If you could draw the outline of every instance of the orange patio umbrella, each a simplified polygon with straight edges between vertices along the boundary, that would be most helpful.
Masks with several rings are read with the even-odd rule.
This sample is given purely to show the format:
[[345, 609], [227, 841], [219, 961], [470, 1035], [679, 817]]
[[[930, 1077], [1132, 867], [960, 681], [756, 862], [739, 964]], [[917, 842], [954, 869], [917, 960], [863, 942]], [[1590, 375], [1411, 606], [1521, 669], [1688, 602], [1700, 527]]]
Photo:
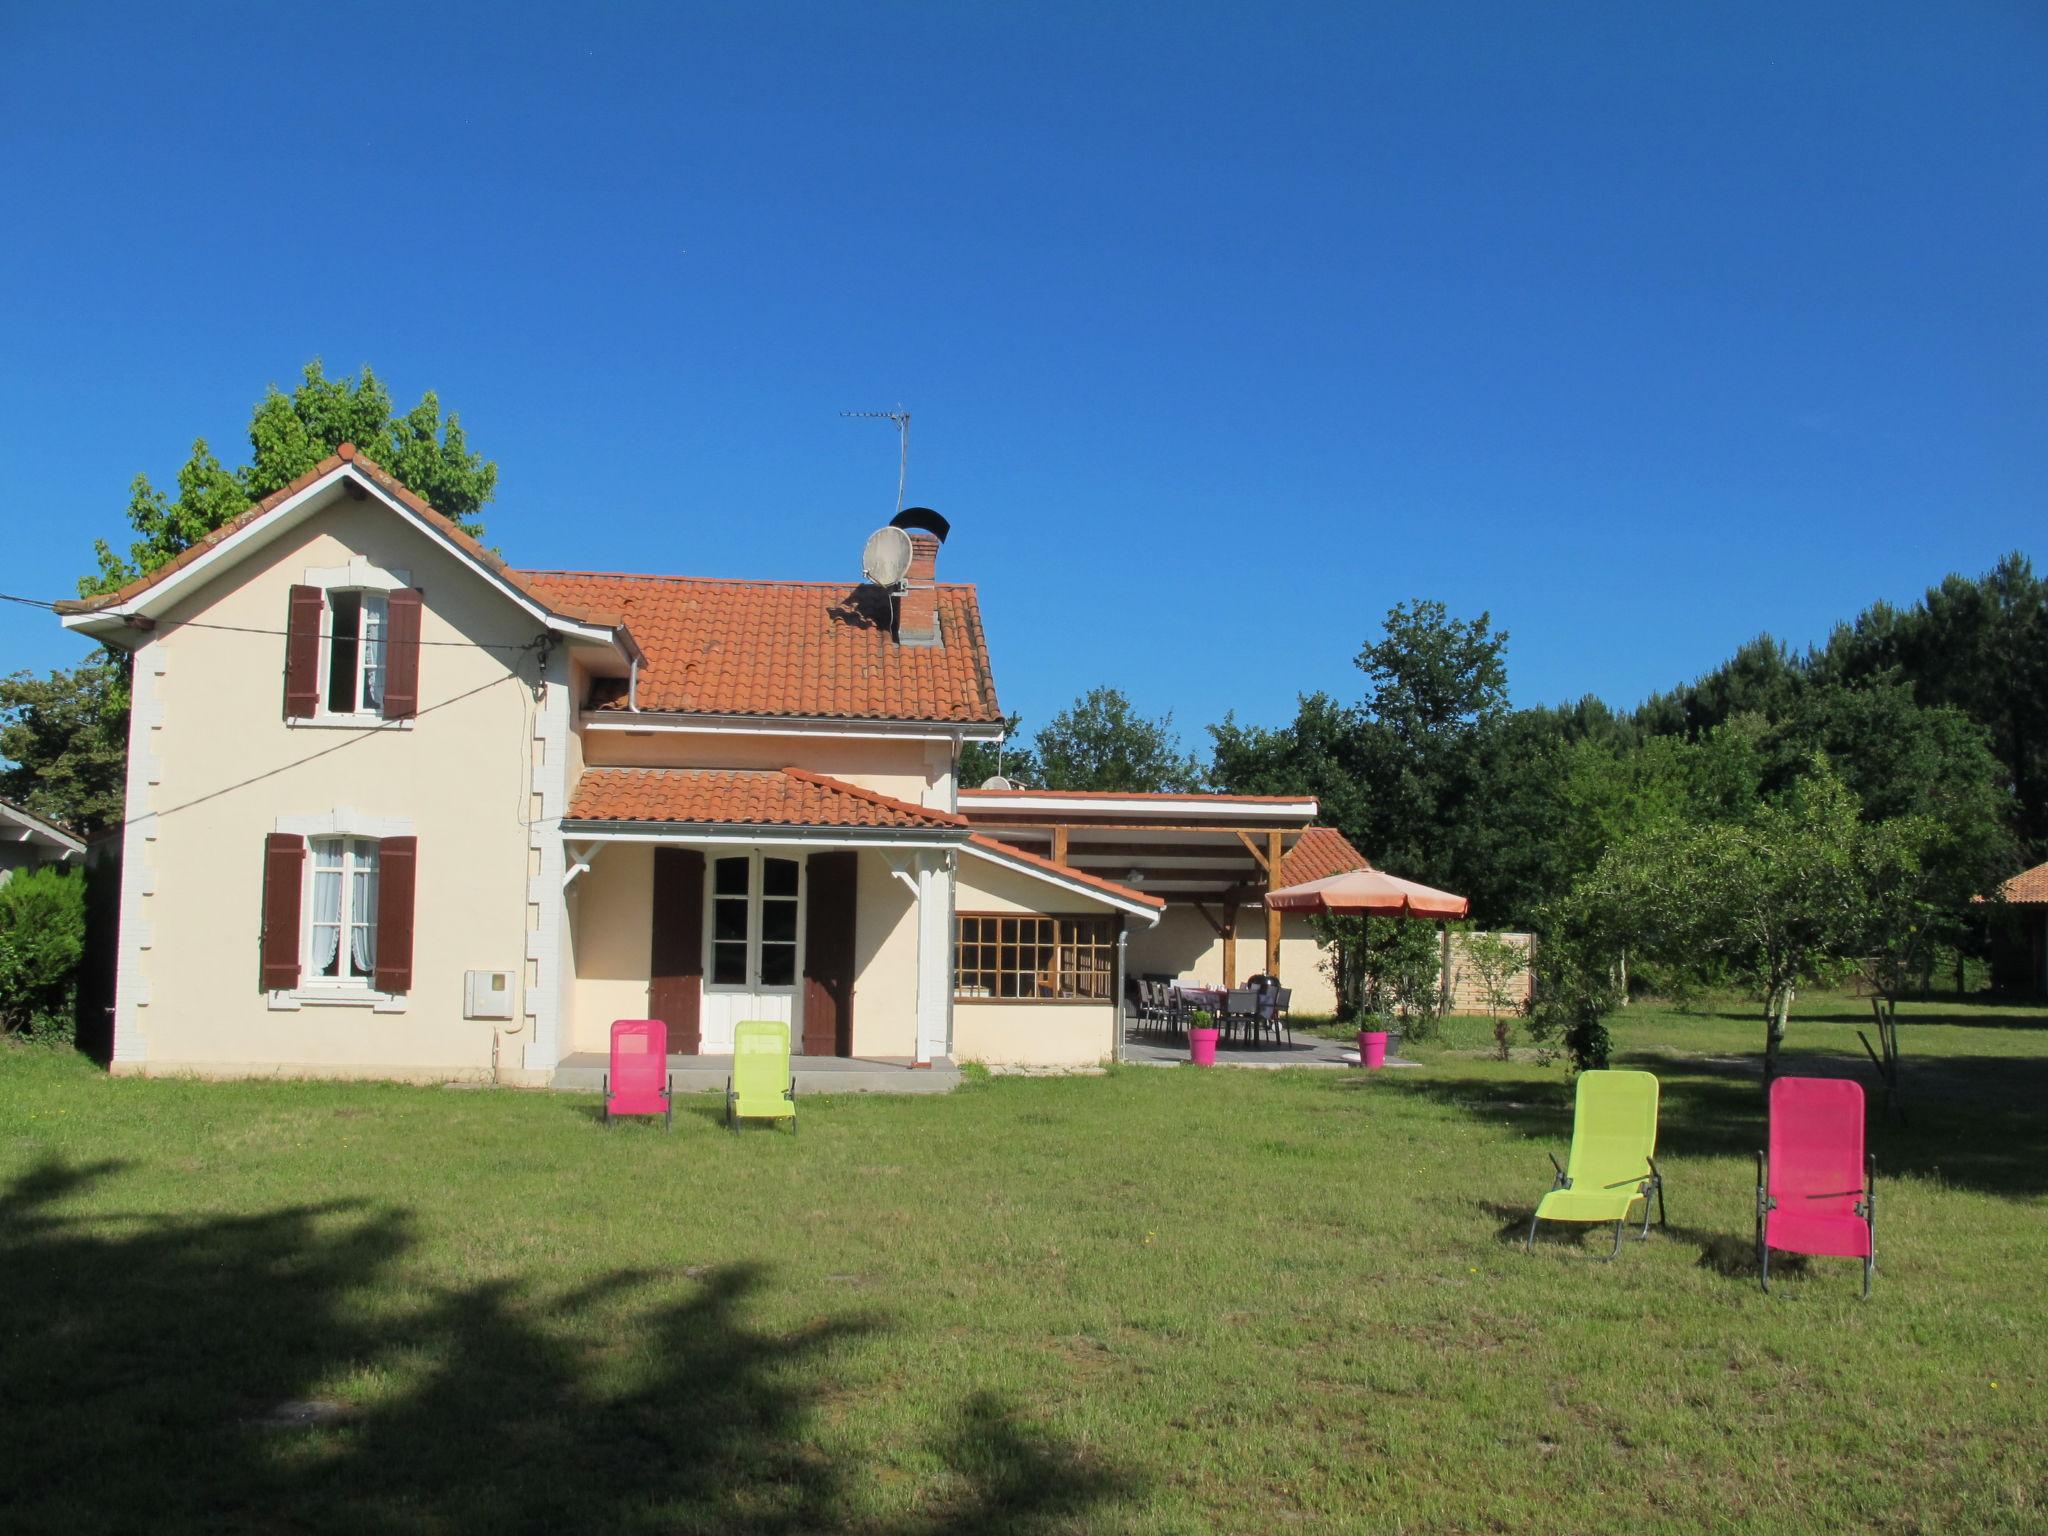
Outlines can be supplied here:
[[1275, 911], [1320, 912], [1334, 915], [1399, 917], [1443, 920], [1466, 917], [1469, 910], [1469, 899], [1369, 868], [1333, 875], [1267, 892], [1265, 906]]

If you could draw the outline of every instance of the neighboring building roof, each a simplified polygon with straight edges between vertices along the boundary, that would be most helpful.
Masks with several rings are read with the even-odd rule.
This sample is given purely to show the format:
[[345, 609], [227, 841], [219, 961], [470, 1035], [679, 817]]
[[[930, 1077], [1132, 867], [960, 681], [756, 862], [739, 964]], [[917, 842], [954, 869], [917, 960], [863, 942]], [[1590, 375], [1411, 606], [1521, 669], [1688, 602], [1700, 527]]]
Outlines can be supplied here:
[[1282, 858], [1279, 885], [1290, 886], [1333, 875], [1372, 868], [1369, 862], [1336, 828], [1313, 826], [1303, 830], [1295, 844]]
[[640, 823], [644, 824], [922, 829], [960, 829], [965, 821], [949, 813], [917, 805], [820, 774], [793, 767], [777, 770], [599, 767], [586, 770], [573, 795], [564, 823]]
[[981, 833], [974, 833], [968, 839], [969, 851], [1018, 868], [1023, 872], [1051, 882], [1084, 888], [1128, 909], [1136, 909], [1153, 921], [1166, 904], [1161, 898], [1057, 862]]
[[38, 842], [61, 849], [64, 856], [84, 854], [85, 842], [58, 824], [11, 802], [0, 799], [0, 826], [11, 827], [16, 831], [0, 840]]
[[1315, 817], [1318, 805], [1313, 795], [1276, 796], [1205, 793], [1036, 790], [1011, 788], [1006, 790], [962, 789], [958, 796], [959, 809], [970, 818], [992, 823], [1023, 822], [1046, 825], [1112, 821], [1167, 825], [1240, 821], [1267, 826], [1276, 822], [1304, 825]]
[[[887, 611], [873, 589], [842, 583], [766, 581], [561, 571], [522, 571], [519, 577], [550, 606], [598, 622], [626, 624], [643, 650], [636, 697], [640, 710], [715, 715], [892, 720], [991, 725], [1001, 720], [975, 589], [970, 584], [939, 585], [940, 645], [902, 646], [891, 635]], [[598, 700], [600, 709], [624, 710], [628, 701], [623, 696]]]
[[2001, 887], [2001, 895], [2006, 902], [2021, 904], [2048, 904], [2048, 862], [2009, 878]]

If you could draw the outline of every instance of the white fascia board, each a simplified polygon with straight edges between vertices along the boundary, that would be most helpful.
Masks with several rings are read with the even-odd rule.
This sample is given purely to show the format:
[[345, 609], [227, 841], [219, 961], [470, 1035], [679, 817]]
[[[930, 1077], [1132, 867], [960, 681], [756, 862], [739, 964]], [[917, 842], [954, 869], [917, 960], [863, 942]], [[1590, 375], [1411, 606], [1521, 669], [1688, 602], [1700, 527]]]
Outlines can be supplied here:
[[1282, 820], [1292, 822], [1315, 817], [1319, 803], [1313, 798], [1280, 802], [1250, 802], [1225, 796], [1176, 798], [1015, 794], [1001, 791], [985, 792], [962, 789], [958, 797], [962, 813], [1023, 812], [1054, 815], [1121, 815], [1147, 819], [1182, 818], [1194, 820]]
[[611, 731], [635, 734], [762, 735], [826, 735], [841, 739], [921, 741], [996, 741], [1003, 737], [1001, 724], [949, 724], [921, 721], [857, 720], [823, 717], [774, 717], [642, 712], [585, 711], [581, 718], [585, 731]]
[[20, 830], [16, 841], [26, 842], [45, 839], [71, 853], [84, 854], [86, 845], [82, 840], [32, 813], [8, 804], [0, 804], [0, 821], [11, 823]]
[[964, 846], [968, 830], [912, 829], [803, 828], [782, 826], [639, 823], [563, 821], [563, 836], [590, 843], [626, 842], [661, 844], [708, 844], [759, 847], [782, 846], [839, 849], [883, 848], [956, 849]]
[[61, 625], [102, 639], [101, 628], [125, 628], [128, 618], [153, 618], [173, 606], [182, 594], [207, 580], [216, 568], [232, 563], [246, 551], [272, 541], [309, 515], [327, 492], [346, 481], [358, 486], [504, 595], [544, 628], [578, 639], [616, 647], [622, 642], [611, 629], [565, 618], [546, 610], [426, 519], [384, 489], [349, 461], [292, 495], [157, 584], [128, 602], [86, 613], [63, 615]]
[[1148, 924], [1156, 924], [1161, 916], [1160, 909], [1130, 901], [1082, 881], [1066, 879], [1028, 860], [1008, 858], [978, 845], [969, 844], [962, 850], [968, 855], [1135, 916], [1145, 919]]

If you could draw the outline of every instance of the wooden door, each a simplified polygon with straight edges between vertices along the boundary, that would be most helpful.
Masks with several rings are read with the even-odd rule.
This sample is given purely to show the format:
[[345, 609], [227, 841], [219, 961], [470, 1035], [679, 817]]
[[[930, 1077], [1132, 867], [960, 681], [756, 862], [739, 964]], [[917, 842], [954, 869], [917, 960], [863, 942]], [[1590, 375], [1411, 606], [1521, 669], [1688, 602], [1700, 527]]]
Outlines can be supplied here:
[[648, 1015], [667, 1024], [669, 1051], [683, 1055], [700, 1052], [700, 1012], [702, 988], [704, 856], [697, 850], [661, 847], [654, 851], [651, 909], [652, 924]]
[[805, 1054], [847, 1056], [853, 1055], [853, 994], [855, 967], [855, 928], [858, 876], [858, 853], [849, 851], [812, 854], [808, 862], [805, 937], [803, 1031]]

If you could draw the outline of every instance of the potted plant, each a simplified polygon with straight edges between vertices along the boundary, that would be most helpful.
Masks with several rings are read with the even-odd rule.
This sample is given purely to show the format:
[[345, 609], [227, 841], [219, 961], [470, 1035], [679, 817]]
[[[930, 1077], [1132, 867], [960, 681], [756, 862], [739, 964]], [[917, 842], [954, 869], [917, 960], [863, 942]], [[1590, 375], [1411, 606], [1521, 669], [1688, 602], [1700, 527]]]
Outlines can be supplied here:
[[1359, 1016], [1361, 1027], [1357, 1037], [1360, 1066], [1373, 1070], [1380, 1069], [1391, 1052], [1390, 1040], [1398, 1040], [1398, 1034], [1390, 1034], [1386, 1026], [1388, 1021], [1379, 1013], [1366, 1013]]
[[1189, 1019], [1188, 1034], [1191, 1063], [1198, 1066], [1214, 1066], [1220, 1031], [1215, 1026], [1213, 1016], [1208, 1010], [1199, 1009], [1192, 1012]]

